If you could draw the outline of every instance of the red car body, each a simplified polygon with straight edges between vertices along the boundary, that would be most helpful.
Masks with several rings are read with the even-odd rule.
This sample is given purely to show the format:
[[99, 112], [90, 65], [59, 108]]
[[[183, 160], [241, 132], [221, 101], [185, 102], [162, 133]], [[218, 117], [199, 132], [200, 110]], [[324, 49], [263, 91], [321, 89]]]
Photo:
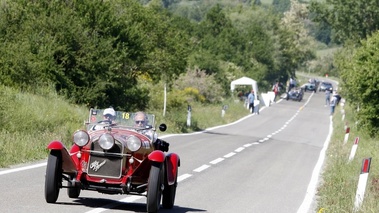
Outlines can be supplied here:
[[[81, 190], [91, 190], [107, 194], [127, 194], [147, 196], [147, 212], [157, 212], [162, 201], [162, 208], [173, 208], [177, 184], [178, 167], [180, 166], [180, 157], [174, 153], [167, 153], [169, 144], [156, 136], [154, 125], [154, 115], [149, 115], [151, 124], [136, 128], [132, 126], [134, 113], [117, 112], [117, 118], [113, 123], [99, 124], [104, 110], [91, 108], [89, 121], [86, 125], [86, 130], [75, 131], [73, 138], [74, 143], [69, 150], [61, 141], [52, 141], [47, 147], [50, 151], [46, 170], [45, 191], [45, 198], [48, 203], [55, 203], [58, 198], [60, 188], [67, 188], [69, 197], [78, 198]], [[161, 123], [160, 130], [165, 131], [166, 125]]]

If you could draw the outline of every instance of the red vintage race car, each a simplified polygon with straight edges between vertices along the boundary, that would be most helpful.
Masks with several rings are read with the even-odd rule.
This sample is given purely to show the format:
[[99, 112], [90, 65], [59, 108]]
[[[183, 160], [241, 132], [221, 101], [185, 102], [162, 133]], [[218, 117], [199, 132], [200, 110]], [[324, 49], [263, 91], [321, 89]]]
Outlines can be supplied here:
[[[173, 207], [176, 193], [178, 169], [180, 165], [180, 157], [174, 153], [167, 153], [169, 149], [169, 144], [163, 140], [158, 138], [155, 127], [155, 119], [154, 115], [141, 112], [133, 113], [115, 111], [111, 108], [104, 109], [90, 109], [89, 118], [85, 125], [86, 129], [76, 131], [73, 135], [73, 144], [69, 151], [61, 141], [52, 141], [48, 146], [49, 151], [45, 180], [45, 198], [48, 203], [55, 203], [58, 199], [60, 188], [66, 188], [69, 198], [79, 198], [81, 190], [91, 190], [107, 194], [120, 194], [139, 195], [147, 197], [147, 212], [157, 212], [161, 206], [169, 209]], [[165, 132], [167, 125], [161, 124], [158, 129]], [[143, 113], [142, 120], [137, 121], [139, 114]]]

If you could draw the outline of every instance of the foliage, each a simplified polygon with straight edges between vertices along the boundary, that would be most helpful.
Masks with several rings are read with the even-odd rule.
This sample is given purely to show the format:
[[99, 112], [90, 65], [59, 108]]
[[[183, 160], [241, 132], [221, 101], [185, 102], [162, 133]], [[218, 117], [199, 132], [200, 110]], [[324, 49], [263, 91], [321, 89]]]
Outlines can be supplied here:
[[[341, 111], [337, 109], [333, 117], [333, 134], [330, 140], [326, 154], [322, 175], [322, 179], [318, 187], [316, 197], [317, 208], [312, 212], [378, 212], [379, 206], [377, 201], [379, 189], [378, 167], [373, 165], [373, 160], [379, 157], [377, 150], [377, 137], [371, 138], [366, 130], [360, 129], [359, 125], [354, 125], [357, 121], [354, 117], [356, 107], [348, 102], [344, 107], [346, 117], [343, 121], [341, 118]], [[357, 189], [357, 185], [360, 172], [362, 165], [362, 160], [368, 157], [372, 157], [370, 172], [367, 181], [367, 186], [365, 191], [364, 200], [359, 210], [354, 210], [354, 201]], [[359, 137], [359, 146], [354, 157], [351, 161], [347, 160], [351, 153], [351, 147], [356, 137]], [[346, 132], [344, 128], [349, 123], [350, 131], [349, 141], [343, 145], [342, 142]]]
[[315, 15], [314, 20], [325, 26], [329, 25], [333, 30], [333, 38], [335, 41], [344, 43], [349, 40], [356, 42], [366, 38], [379, 29], [379, 12], [378, 14], [379, 6], [377, 0], [367, 0], [363, 1], [349, 0], [327, 0], [323, 1], [311, 1], [310, 9]]
[[305, 5], [297, 2], [296, 0], [291, 0], [291, 8], [289, 11], [285, 12], [284, 16], [281, 20], [279, 39], [280, 39], [280, 49], [282, 54], [280, 60], [282, 65], [284, 66], [280, 68], [288, 74], [284, 76], [279, 76], [279, 79], [281, 82], [286, 81], [288, 76], [295, 76], [295, 72], [294, 68], [297, 68], [305, 62], [314, 58], [315, 54], [313, 51], [314, 44], [314, 40], [310, 37], [304, 25], [305, 20], [308, 16], [308, 11]]
[[173, 30], [169, 23], [173, 19], [168, 15], [157, 11], [153, 8], [144, 8], [140, 5], [129, 0], [108, 2], [87, 0], [83, 1], [42, 1], [34, 2], [19, 0], [4, 2], [1, 7], [0, 25], [1, 45], [0, 52], [1, 80], [5, 85], [32, 90], [36, 84], [44, 85], [54, 83], [57, 91], [69, 98], [75, 103], [84, 104], [88, 106], [112, 106], [125, 109], [142, 107], [146, 102], [146, 91], [138, 91], [135, 87], [137, 76], [142, 73], [149, 73], [154, 80], [159, 81], [163, 74], [169, 76], [175, 76], [185, 69], [186, 63], [187, 38], [177, 29]]
[[205, 71], [196, 68], [194, 69], [189, 69], [186, 73], [181, 75], [174, 83], [173, 88], [179, 90], [183, 90], [186, 96], [191, 96], [187, 98], [187, 102], [197, 101], [202, 102], [206, 101], [208, 103], [216, 103], [220, 102], [223, 95], [222, 90], [220, 86], [217, 82], [213, 74], [207, 75]]
[[273, 0], [272, 4], [275, 12], [278, 12], [276, 13], [282, 14], [290, 9], [291, 3], [291, 1], [289, 0]]
[[357, 120], [359, 120], [360, 127], [369, 131], [371, 136], [373, 136], [377, 134], [379, 130], [379, 108], [378, 110], [379, 100], [376, 98], [379, 94], [379, 73], [377, 69], [379, 65], [378, 59], [379, 55], [378, 49], [379, 43], [379, 33], [375, 33], [372, 37], [369, 37], [366, 41], [362, 41], [362, 46], [356, 49], [346, 49], [338, 55], [336, 62], [341, 76], [343, 93], [354, 106], [359, 107], [359, 111], [357, 113]]
[[61, 140], [67, 147], [72, 144], [71, 138], [74, 131], [83, 127], [84, 122], [88, 115], [88, 108], [70, 104], [66, 100], [62, 99], [58, 94], [50, 92], [45, 92], [43, 96], [28, 93], [24, 93], [12, 88], [0, 85], [0, 92], [1, 97], [0, 102], [0, 114], [2, 118], [0, 122], [1, 129], [0, 130], [0, 168], [9, 165], [37, 160], [46, 158], [47, 151], [46, 147], [49, 142], [53, 140]]

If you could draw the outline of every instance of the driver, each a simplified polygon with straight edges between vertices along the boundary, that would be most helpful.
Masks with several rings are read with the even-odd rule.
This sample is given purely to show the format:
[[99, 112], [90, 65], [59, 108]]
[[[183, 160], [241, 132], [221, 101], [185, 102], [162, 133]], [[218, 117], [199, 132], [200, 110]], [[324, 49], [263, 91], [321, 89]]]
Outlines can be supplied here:
[[148, 123], [148, 118], [146, 114], [147, 113], [145, 113], [141, 111], [137, 112], [136, 112], [134, 116], [135, 127], [145, 127]]

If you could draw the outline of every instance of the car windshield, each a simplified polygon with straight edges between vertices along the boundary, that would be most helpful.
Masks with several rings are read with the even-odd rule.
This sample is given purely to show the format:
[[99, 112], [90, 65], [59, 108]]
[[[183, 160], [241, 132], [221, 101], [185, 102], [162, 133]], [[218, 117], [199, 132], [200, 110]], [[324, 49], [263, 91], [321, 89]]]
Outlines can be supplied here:
[[[115, 111], [116, 115], [114, 116], [112, 120], [112, 124], [119, 126], [121, 126], [131, 128], [141, 128], [136, 125], [136, 120], [135, 122], [134, 118], [136, 114], [135, 112], [131, 112]], [[93, 126], [98, 125], [104, 121], [104, 114], [103, 116], [104, 109], [90, 109], [89, 118], [88, 122], [87, 129], [91, 129]], [[146, 128], [147, 126], [152, 127], [156, 126], [155, 125], [155, 115], [146, 113], [147, 119], [145, 124], [144, 124], [142, 128]]]

